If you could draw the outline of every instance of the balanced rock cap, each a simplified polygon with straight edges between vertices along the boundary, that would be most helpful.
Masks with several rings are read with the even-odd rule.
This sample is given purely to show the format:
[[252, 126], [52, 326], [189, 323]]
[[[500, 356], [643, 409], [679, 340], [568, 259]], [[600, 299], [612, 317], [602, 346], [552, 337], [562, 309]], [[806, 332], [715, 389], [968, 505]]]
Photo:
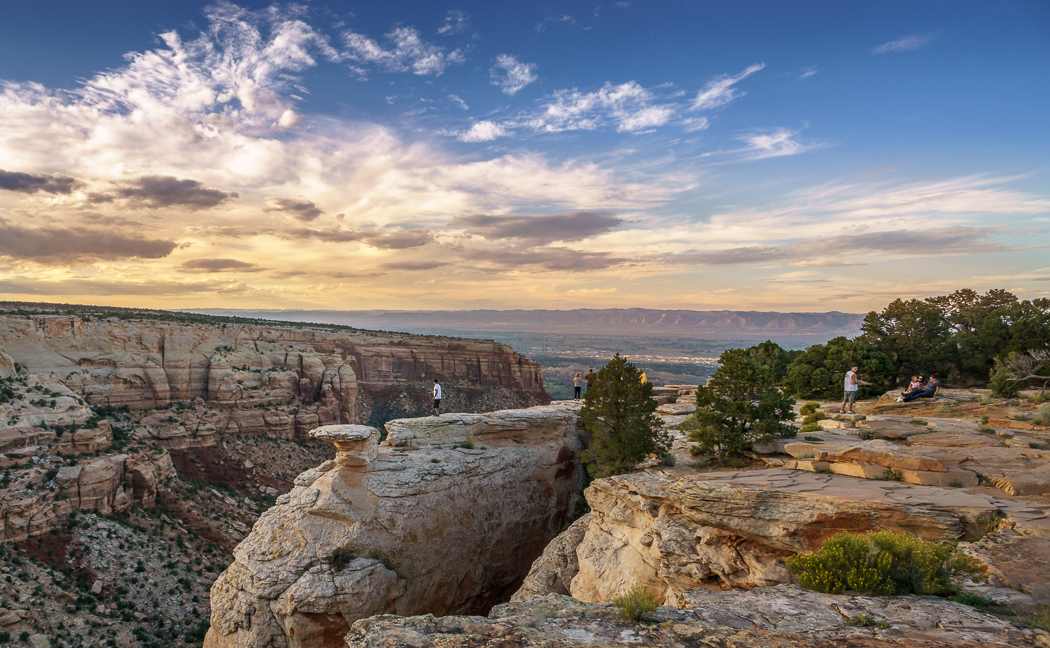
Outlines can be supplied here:
[[365, 441], [369, 439], [374, 435], [378, 438], [379, 434], [378, 429], [370, 426], [350, 424], [345, 424], [341, 425], [331, 425], [318, 427], [310, 431], [309, 435], [313, 437], [331, 442], [344, 442]]

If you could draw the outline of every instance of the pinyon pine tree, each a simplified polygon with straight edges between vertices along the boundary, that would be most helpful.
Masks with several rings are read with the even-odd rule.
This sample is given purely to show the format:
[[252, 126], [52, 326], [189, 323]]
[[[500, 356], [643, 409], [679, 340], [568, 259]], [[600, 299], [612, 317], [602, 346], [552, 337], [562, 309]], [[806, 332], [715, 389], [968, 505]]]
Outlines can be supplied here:
[[720, 367], [704, 386], [697, 390], [697, 411], [679, 427], [704, 450], [714, 450], [720, 463], [726, 454], [746, 449], [755, 443], [765, 442], [775, 437], [794, 437], [798, 431], [784, 422], [795, 419], [793, 408], [795, 401], [774, 387], [770, 367], [761, 364], [745, 349], [729, 349], [719, 357]]
[[592, 441], [581, 457], [589, 473], [597, 479], [627, 472], [651, 453], [661, 454], [670, 449], [671, 439], [663, 429], [661, 422], [655, 415], [656, 403], [652, 397], [653, 387], [651, 383], [641, 383], [641, 371], [617, 353], [613, 359], [598, 372], [596, 382], [586, 393], [580, 414], [588, 431], [592, 433]]

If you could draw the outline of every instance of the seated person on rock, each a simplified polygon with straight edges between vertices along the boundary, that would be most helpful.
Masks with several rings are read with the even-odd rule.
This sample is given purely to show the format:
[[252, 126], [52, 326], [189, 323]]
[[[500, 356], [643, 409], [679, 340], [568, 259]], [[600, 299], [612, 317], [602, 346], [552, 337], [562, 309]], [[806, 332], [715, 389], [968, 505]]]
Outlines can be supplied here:
[[939, 381], [937, 374], [931, 374], [929, 381], [922, 389], [915, 392], [910, 392], [900, 399], [901, 402], [909, 402], [921, 398], [932, 398], [937, 395], [942, 385]]
[[911, 381], [905, 391], [900, 394], [903, 396], [914, 391], [923, 389], [922, 375], [920, 374], [912, 377]]

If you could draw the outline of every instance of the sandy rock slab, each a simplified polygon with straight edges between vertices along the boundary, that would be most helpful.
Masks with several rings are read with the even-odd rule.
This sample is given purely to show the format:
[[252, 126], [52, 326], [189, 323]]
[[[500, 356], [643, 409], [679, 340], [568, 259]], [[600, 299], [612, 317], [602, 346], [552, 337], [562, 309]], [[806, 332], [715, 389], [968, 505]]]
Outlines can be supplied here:
[[[812, 641], [848, 641], [864, 635], [885, 645], [900, 645], [905, 642], [921, 645], [1041, 646], [1049, 645], [1047, 633], [1010, 622], [978, 611], [971, 607], [936, 597], [899, 596], [887, 597], [870, 597], [822, 594], [792, 584], [746, 591], [713, 592], [702, 590], [690, 590], [683, 595], [685, 607], [695, 611], [699, 618], [712, 624], [740, 629], [758, 628], [801, 635]], [[865, 615], [890, 627], [861, 628], [845, 624], [850, 618]]]
[[[755, 603], [734, 602], [711, 608], [714, 614], [731, 623], [707, 620], [701, 611], [661, 606], [652, 618], [639, 624], [621, 619], [612, 604], [586, 604], [566, 596], [552, 595], [496, 606], [488, 617], [378, 616], [355, 622], [345, 640], [350, 648], [500, 648], [511, 646], [522, 648], [594, 646], [636, 646], [725, 648], [874, 647], [918, 648], [1014, 646], [1020, 648], [1043, 646], [1036, 631], [1025, 630], [952, 603], [933, 604], [917, 613], [904, 611], [910, 601], [893, 610], [911, 625], [901, 625], [877, 634], [868, 629], [841, 626], [842, 615], [832, 616], [825, 601], [813, 601], [778, 591], [763, 603], [761, 593]], [[774, 619], [785, 616], [795, 618], [794, 632], [764, 626], [773, 624], [765, 619], [748, 621], [749, 612], [756, 609]], [[933, 617], [965, 624], [960, 628], [923, 630]], [[807, 612], [820, 614], [808, 627], [798, 618]]]

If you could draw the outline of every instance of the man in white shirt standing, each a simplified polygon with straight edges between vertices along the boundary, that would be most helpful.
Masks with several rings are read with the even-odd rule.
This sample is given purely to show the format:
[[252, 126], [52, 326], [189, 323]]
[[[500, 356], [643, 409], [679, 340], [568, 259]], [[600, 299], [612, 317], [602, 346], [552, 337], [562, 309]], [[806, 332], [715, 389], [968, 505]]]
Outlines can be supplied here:
[[434, 410], [434, 415], [439, 415], [439, 411], [442, 397], [442, 388], [435, 377], [433, 388]]
[[856, 401], [858, 388], [858, 381], [857, 376], [858, 366], [852, 366], [850, 370], [846, 373], [844, 381], [844, 397], [842, 405], [840, 409], [840, 413], [847, 413], [847, 404], [848, 406], [848, 413], [853, 413], [854, 405]]

